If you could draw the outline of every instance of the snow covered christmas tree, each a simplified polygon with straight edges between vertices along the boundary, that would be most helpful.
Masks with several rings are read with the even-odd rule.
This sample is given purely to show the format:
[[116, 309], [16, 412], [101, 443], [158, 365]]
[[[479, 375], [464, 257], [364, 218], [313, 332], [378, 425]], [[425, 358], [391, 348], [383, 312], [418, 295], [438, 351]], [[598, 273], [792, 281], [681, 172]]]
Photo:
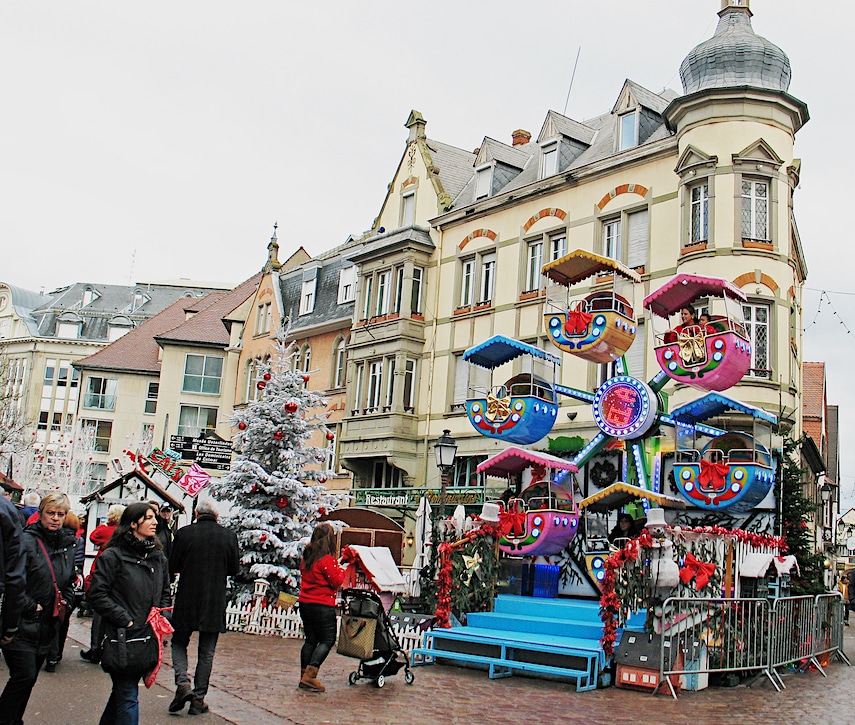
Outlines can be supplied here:
[[[236, 457], [228, 474], [211, 487], [214, 498], [228, 501], [233, 507], [222, 523], [237, 533], [240, 552], [240, 573], [236, 581], [238, 598], [243, 599], [252, 592], [254, 579], [263, 578], [269, 582], [268, 594], [275, 598], [280, 590], [295, 594], [299, 586], [299, 566], [301, 554], [320, 516], [338, 506], [343, 497], [328, 492], [322, 484], [331, 474], [324, 466], [334, 434], [325, 426], [325, 399], [307, 388], [309, 373], [294, 368], [295, 353], [293, 344], [287, 344], [287, 329], [276, 336], [275, 352], [270, 362], [258, 364], [255, 386], [259, 395], [242, 410], [235, 411], [230, 422], [236, 432], [234, 438]], [[328, 446], [323, 448], [308, 444], [315, 430]]]

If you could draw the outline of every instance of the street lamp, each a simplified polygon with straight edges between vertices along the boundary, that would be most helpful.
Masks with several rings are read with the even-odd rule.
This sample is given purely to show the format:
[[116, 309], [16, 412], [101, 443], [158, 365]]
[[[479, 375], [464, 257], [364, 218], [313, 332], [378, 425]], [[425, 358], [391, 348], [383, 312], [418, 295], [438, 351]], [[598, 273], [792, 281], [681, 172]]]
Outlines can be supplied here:
[[826, 481], [819, 489], [821, 499], [824, 504], [828, 504], [831, 499], [832, 493], [833, 493], [832, 486]]
[[455, 440], [450, 434], [450, 430], [446, 429], [436, 443], [434, 449], [437, 467], [441, 470], [441, 487], [439, 509], [441, 518], [445, 518], [445, 510], [446, 504], [448, 479], [453, 468], [457, 450], [457, 445]]

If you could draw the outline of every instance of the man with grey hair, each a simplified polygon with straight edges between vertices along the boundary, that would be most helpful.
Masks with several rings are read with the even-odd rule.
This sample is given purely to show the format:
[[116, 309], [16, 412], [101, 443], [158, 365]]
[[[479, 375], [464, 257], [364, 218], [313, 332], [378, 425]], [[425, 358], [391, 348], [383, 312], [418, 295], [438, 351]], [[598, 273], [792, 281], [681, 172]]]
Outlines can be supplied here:
[[[226, 586], [227, 577], [238, 573], [239, 555], [236, 534], [218, 524], [218, 511], [216, 503], [209, 497], [196, 502], [195, 523], [180, 529], [175, 534], [169, 559], [170, 573], [180, 575], [172, 618], [175, 631], [172, 636], [172, 656], [176, 687], [176, 694], [168, 709], [172, 714], [183, 710], [185, 703], [190, 702], [189, 715], [202, 714], [209, 711], [204, 699], [207, 692], [219, 632], [225, 632]], [[192, 690], [188, 673], [187, 648], [193, 631], [198, 631], [198, 654]]]
[[21, 520], [22, 526], [28, 525], [28, 521], [31, 516], [38, 512], [38, 508], [42, 497], [36, 492], [28, 492], [22, 498], [22, 507], [19, 511], [19, 515]]

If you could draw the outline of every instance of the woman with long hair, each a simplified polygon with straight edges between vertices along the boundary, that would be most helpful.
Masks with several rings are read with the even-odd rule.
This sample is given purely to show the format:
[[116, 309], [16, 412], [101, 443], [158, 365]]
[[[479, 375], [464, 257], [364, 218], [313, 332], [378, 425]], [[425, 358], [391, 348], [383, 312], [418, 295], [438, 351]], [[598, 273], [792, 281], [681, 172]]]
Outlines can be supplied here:
[[63, 620], [59, 622], [50, 648], [45, 666], [45, 672], [55, 672], [57, 664], [62, 660], [65, 642], [67, 637], [70, 621], [73, 612], [79, 604], [82, 597], [82, 585], [83, 581], [82, 574], [85, 557], [84, 547], [85, 543], [84, 533], [80, 519], [73, 511], [68, 511], [64, 521], [63, 526], [74, 534], [76, 538], [76, 542], [74, 559], [73, 598], [69, 603]]
[[[156, 507], [145, 501], [129, 505], [124, 511], [93, 575], [88, 595], [91, 606], [103, 619], [103, 637], [116, 639], [119, 629], [125, 628], [127, 641], [151, 634], [151, 626], [146, 622], [152, 607], [170, 607], [170, 592], [167, 560], [162, 553], [160, 543], [156, 535], [157, 523]], [[113, 686], [99, 725], [137, 725], [139, 721], [138, 687], [141, 673], [110, 672]]]
[[70, 508], [69, 498], [63, 493], [49, 493], [41, 499], [38, 508], [38, 520], [26, 526], [22, 538], [22, 547], [26, 560], [26, 587], [23, 597], [23, 607], [17, 633], [11, 641], [3, 640], [2, 649], [9, 671], [9, 679], [0, 697], [0, 725], [16, 725], [22, 722], [29, 698], [41, 667], [47, 656], [57, 628], [73, 595], [75, 536], [63, 523]]
[[345, 571], [334, 558], [336, 547], [335, 531], [329, 524], [321, 523], [314, 529], [310, 542], [305, 548], [300, 566], [301, 580], [299, 599], [299, 609], [304, 629], [305, 641], [301, 649], [301, 677], [298, 688], [321, 693], [326, 689], [317, 679], [319, 668], [336, 642], [336, 595], [345, 578]]

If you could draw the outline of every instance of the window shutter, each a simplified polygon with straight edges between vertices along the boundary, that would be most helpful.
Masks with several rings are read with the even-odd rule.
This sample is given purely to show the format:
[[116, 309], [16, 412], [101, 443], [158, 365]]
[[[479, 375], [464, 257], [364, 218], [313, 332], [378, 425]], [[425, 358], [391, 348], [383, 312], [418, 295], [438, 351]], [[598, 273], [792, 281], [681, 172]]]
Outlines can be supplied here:
[[455, 357], [455, 384], [454, 389], [453, 404], [463, 404], [467, 398], [468, 392], [469, 370], [470, 364], [464, 361], [461, 354]]
[[637, 330], [634, 342], [625, 354], [626, 363], [629, 369], [629, 374], [641, 380], [648, 380], [645, 374], [646, 332], [646, 325], [642, 323], [637, 326]]
[[628, 214], [628, 266], [632, 268], [642, 266], [646, 266], [648, 257], [649, 238], [648, 234], [649, 220], [649, 213], [647, 209], [640, 211]]

